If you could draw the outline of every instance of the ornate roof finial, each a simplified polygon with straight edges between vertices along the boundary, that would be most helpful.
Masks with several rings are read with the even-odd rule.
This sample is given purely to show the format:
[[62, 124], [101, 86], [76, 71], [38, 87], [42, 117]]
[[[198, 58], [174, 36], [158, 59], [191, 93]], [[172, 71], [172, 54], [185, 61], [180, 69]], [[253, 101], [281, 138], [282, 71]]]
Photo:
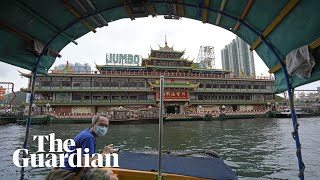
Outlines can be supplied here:
[[167, 42], [166, 35], [165, 36], [165, 46], [167, 46]]
[[163, 47], [162, 48], [159, 44], [159, 49], [161, 50], [170, 51], [174, 51], [172, 46], [171, 48], [170, 48], [167, 43], [166, 34], [165, 36], [165, 46]]

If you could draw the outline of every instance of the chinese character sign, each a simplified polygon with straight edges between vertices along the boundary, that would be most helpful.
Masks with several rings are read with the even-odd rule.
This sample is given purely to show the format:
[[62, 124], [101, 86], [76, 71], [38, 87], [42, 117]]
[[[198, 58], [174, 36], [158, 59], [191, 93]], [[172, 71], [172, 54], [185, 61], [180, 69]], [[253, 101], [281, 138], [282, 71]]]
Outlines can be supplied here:
[[[164, 100], [187, 100], [189, 99], [188, 94], [188, 92], [184, 91], [165, 91], [164, 94]], [[158, 101], [160, 98], [160, 92], [157, 92], [156, 97]]]

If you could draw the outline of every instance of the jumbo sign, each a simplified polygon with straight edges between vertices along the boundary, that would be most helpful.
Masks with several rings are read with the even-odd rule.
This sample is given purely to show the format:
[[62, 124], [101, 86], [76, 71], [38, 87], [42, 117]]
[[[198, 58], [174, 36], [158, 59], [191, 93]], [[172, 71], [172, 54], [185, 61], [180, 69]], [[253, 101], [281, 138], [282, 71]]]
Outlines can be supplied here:
[[128, 65], [132, 66], [136, 65], [136, 66], [140, 64], [140, 57], [139, 55], [125, 54], [121, 54], [107, 53], [106, 56], [106, 64], [111, 65]]

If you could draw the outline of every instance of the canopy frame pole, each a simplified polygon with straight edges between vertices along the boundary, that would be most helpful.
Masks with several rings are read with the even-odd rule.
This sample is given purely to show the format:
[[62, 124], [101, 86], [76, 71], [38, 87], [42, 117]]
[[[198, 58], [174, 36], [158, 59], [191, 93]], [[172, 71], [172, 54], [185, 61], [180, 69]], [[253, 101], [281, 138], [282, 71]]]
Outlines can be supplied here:
[[160, 94], [159, 111], [159, 136], [158, 149], [159, 153], [158, 162], [158, 180], [162, 180], [163, 179], [162, 172], [162, 156], [163, 138], [163, 108], [164, 90], [164, 76], [160, 76]]
[[[287, 86], [289, 99], [291, 112], [292, 121], [294, 130], [292, 133], [294, 139], [296, 144], [296, 149], [297, 149], [296, 153], [298, 161], [299, 171], [298, 176], [300, 180], [304, 180], [304, 174], [305, 166], [303, 162], [301, 150], [301, 144], [299, 138], [298, 128], [299, 124], [298, 125], [296, 113], [294, 107], [293, 99], [293, 95], [292, 91], [293, 91], [290, 81], [289, 76], [287, 72], [286, 67], [282, 61], [279, 55], [270, 43], [264, 37], [248, 24], [242, 20], [238, 19], [240, 23], [244, 25], [248, 28], [258, 36], [260, 36], [261, 40], [266, 44], [271, 51], [276, 57], [282, 68], [285, 79]], [[236, 20], [237, 18], [225, 13], [226, 12], [221, 12], [221, 14]]]
[[[23, 149], [27, 149], [27, 145], [28, 141], [29, 132], [31, 121], [32, 106], [33, 104], [34, 96], [35, 90], [34, 92], [35, 83], [37, 75], [38, 67], [39, 67], [39, 63], [44, 52], [44, 48], [42, 52], [40, 55], [37, 60], [35, 67], [33, 71], [33, 73], [31, 85], [31, 93], [29, 101], [28, 115], [26, 124], [26, 128], [25, 137], [23, 145]], [[24, 168], [25, 167], [21, 167], [20, 176], [20, 180], [23, 180], [25, 175]], [[26, 155], [27, 155], [25, 151], [24, 150], [22, 155], [24, 159], [25, 157], [26, 159]]]

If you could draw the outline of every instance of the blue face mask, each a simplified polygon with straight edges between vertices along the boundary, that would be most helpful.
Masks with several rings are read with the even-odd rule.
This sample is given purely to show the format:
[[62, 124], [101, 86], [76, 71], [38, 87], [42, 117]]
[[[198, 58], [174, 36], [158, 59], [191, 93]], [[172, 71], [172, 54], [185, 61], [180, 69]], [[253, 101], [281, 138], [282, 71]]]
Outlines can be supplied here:
[[100, 126], [96, 125], [95, 132], [98, 136], [103, 136], [107, 133], [108, 129], [108, 127]]

